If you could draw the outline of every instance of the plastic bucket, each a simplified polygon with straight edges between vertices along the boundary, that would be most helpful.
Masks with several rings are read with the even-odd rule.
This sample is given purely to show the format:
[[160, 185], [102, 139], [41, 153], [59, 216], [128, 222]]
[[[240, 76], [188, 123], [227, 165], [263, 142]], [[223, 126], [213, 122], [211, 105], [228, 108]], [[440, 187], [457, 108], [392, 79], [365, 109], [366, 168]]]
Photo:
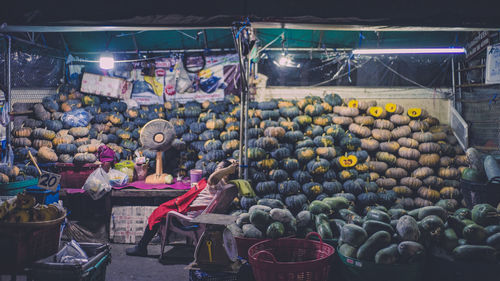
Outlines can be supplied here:
[[190, 176], [190, 180], [191, 184], [192, 185], [199, 182], [202, 178], [202, 173], [204, 172], [200, 169], [193, 169], [189, 171]]

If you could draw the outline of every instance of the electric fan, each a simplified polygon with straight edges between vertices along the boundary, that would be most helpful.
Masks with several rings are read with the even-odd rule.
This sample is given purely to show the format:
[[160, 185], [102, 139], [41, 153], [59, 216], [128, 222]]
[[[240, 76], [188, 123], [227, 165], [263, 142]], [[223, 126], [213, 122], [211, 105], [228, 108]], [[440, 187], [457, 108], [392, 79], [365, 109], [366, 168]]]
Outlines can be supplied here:
[[168, 150], [176, 136], [174, 128], [171, 123], [165, 120], [161, 119], [154, 119], [145, 124], [141, 130], [140, 137], [140, 141], [144, 148], [154, 151], [156, 151], [156, 173], [152, 175], [147, 176], [145, 182], [148, 184], [161, 184], [166, 183], [166, 179], [168, 175], [163, 173], [162, 156], [162, 152]]

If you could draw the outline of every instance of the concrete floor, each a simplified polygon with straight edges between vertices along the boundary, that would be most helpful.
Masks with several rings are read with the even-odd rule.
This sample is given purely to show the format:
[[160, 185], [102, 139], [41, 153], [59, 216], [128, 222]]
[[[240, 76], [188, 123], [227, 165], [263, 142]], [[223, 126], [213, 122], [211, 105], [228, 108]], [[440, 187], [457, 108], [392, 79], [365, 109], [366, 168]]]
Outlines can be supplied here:
[[[176, 251], [176, 253], [169, 252], [179, 258], [168, 258], [167, 262], [171, 264], [165, 265], [159, 262], [158, 258], [160, 254], [160, 245], [156, 244], [148, 246], [148, 257], [133, 257], [125, 255], [125, 249], [133, 245], [127, 244], [112, 244], [111, 254], [112, 258], [111, 263], [108, 265], [106, 273], [106, 281], [127, 281], [131, 280], [150, 281], [180, 281], [189, 280], [189, 270], [184, 268], [193, 260], [189, 260], [193, 255], [193, 249], [188, 249], [181, 247], [175, 247], [174, 249], [170, 246], [166, 248], [165, 252], [172, 251]], [[14, 280], [19, 281], [26, 281], [26, 276], [18, 276], [14, 279], [6, 275], [0, 275], [0, 281]], [[55, 281], [65, 281], [63, 280], [52, 280]]]
[[112, 244], [112, 261], [107, 270], [106, 281], [123, 281], [128, 280], [155, 281], [166, 280], [164, 281], [175, 280], [189, 280], [188, 274], [189, 272], [185, 267], [187, 266], [186, 262], [179, 261], [180, 264], [164, 265], [160, 263], [158, 259], [160, 252], [160, 245], [150, 245], [148, 248], [149, 257], [133, 257], [125, 255], [125, 249], [132, 245], [127, 244]]

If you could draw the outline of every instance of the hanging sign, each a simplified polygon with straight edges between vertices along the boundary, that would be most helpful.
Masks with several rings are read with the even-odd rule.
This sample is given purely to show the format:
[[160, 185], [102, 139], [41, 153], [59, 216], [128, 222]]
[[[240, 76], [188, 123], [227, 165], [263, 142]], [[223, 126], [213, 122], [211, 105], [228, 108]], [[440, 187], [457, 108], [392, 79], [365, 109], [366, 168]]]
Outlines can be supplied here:
[[372, 115], [374, 117], [380, 117], [382, 114], [384, 110], [382, 107], [376, 106], [374, 107], [370, 107], [369, 110], [370, 115]]
[[342, 156], [339, 158], [339, 162], [341, 166], [347, 168], [354, 167], [357, 163], [358, 160], [356, 156], [354, 155], [350, 155], [348, 156]]
[[396, 111], [397, 107], [397, 105], [393, 103], [388, 103], [387, 105], [386, 103], [385, 110], [390, 113], [394, 113]]
[[348, 107], [353, 108], [358, 108], [358, 101], [356, 100], [350, 100], [348, 103]]
[[420, 117], [422, 114], [422, 109], [420, 108], [409, 108], [407, 113], [409, 117], [416, 118]]
[[500, 44], [495, 45], [487, 47], [486, 66], [485, 84], [499, 84], [500, 82]]
[[56, 191], [60, 181], [61, 177], [61, 175], [47, 172], [43, 171], [42, 174], [39, 179], [38, 184], [39, 187], [48, 190], [52, 191]]

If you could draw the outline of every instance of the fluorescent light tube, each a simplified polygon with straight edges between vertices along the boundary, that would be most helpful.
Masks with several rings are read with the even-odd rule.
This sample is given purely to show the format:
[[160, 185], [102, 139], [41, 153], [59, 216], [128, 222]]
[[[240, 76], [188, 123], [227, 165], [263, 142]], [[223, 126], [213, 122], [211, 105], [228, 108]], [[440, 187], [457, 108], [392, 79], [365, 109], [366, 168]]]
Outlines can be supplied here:
[[461, 54], [465, 53], [465, 48], [397, 48], [395, 49], [356, 49], [352, 51], [353, 54], [358, 55], [368, 55], [389, 54]]

